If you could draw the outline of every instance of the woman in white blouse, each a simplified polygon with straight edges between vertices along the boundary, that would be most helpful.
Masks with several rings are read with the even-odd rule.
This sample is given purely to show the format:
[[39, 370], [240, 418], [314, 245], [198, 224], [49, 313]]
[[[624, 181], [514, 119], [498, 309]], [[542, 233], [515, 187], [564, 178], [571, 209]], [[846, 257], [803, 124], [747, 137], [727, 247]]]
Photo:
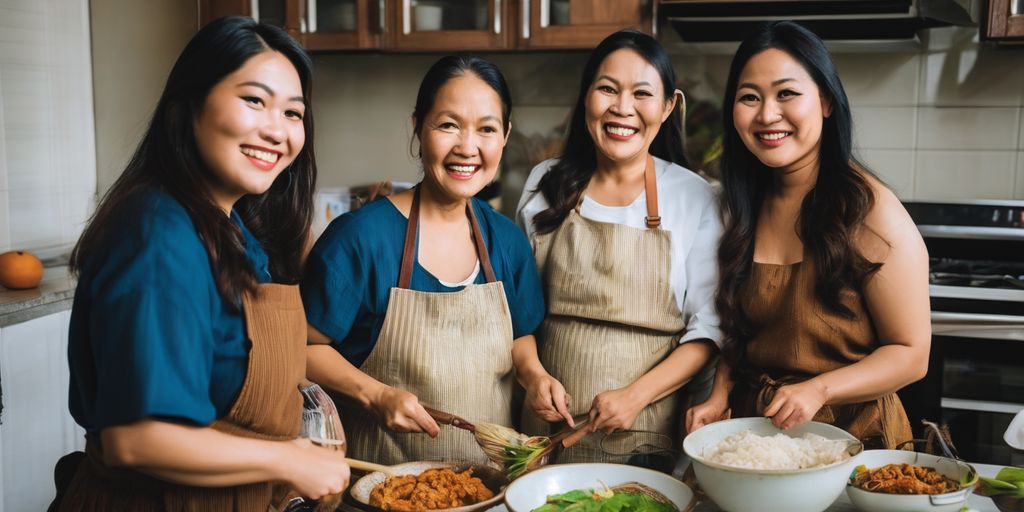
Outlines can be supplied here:
[[709, 392], [712, 377], [709, 363], [721, 338], [714, 303], [717, 272], [715, 253], [721, 230], [713, 188], [684, 166], [680, 108], [682, 93], [676, 89], [671, 63], [657, 40], [636, 31], [621, 31], [607, 37], [593, 52], [585, 69], [564, 152], [559, 158], [543, 162], [530, 173], [516, 218], [531, 237], [545, 292], [547, 315], [537, 335], [536, 350], [520, 352], [519, 379], [527, 391], [523, 429], [534, 434], [551, 433], [563, 419], [569, 426], [586, 419], [589, 432], [604, 432], [608, 436], [590, 435], [560, 455], [559, 462], [587, 461], [652, 462], [628, 456], [646, 451], [653, 445], [678, 450], [686, 396], [678, 392], [685, 384], [691, 403], [699, 403]]

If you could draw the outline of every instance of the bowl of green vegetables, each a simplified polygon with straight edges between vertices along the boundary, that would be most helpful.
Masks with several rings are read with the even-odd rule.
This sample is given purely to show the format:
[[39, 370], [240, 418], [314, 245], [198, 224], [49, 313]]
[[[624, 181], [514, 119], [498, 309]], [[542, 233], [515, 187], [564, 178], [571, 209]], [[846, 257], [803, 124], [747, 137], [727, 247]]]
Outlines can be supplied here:
[[631, 512], [636, 511], [659, 512], [676, 512], [686, 510], [693, 499], [693, 493], [686, 485], [666, 474], [648, 469], [620, 464], [594, 463], [578, 464], [560, 464], [543, 467], [525, 474], [511, 483], [506, 490], [505, 501], [507, 508], [512, 512], [561, 512], [570, 507], [574, 510]]

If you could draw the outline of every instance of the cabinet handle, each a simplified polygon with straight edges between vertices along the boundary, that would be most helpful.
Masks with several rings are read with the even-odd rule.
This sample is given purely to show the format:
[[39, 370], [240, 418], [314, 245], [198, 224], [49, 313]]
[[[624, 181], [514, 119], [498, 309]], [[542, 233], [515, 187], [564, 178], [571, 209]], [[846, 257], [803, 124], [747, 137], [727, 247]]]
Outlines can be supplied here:
[[409, 35], [411, 31], [411, 20], [410, 22], [411, 5], [410, 7], [411, 0], [402, 0], [402, 16], [403, 28], [402, 26], [403, 35]]
[[250, 0], [249, 5], [250, 3], [250, 17], [258, 22], [260, 21], [259, 6], [259, 0]]
[[306, 15], [307, 20], [306, 27], [308, 31], [313, 33], [317, 32], [317, 0], [307, 0], [307, 4]]
[[378, 17], [380, 33], [383, 34], [386, 28], [385, 17], [385, 0], [378, 0]]
[[494, 7], [495, 11], [494, 16], [494, 34], [501, 34], [502, 27], [501, 26], [502, 22], [501, 9], [502, 0], [494, 0]]
[[522, 37], [525, 39], [529, 39], [530, 35], [530, 0], [522, 0]]
[[550, 22], [550, 0], [539, 0], [540, 18], [540, 22], [539, 24], [541, 28], [545, 28], [549, 26]]

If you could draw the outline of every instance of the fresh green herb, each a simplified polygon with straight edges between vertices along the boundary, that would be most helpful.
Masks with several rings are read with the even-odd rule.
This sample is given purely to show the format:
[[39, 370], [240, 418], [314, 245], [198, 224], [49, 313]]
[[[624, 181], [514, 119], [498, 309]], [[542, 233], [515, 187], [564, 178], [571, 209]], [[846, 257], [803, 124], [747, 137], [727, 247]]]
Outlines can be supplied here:
[[978, 489], [978, 494], [989, 497], [1003, 495], [1010, 495], [1016, 498], [1024, 499], [1024, 468], [1007, 467], [1003, 469], [993, 478], [980, 477], [982, 483]]
[[[562, 494], [548, 496], [545, 504], [530, 512], [678, 512], [677, 508], [663, 496], [652, 489], [648, 491], [636, 490], [627, 491], [607, 488], [601, 492], [593, 489], [581, 490], [575, 490]], [[638, 484], [631, 484], [629, 488], [636, 488]]]

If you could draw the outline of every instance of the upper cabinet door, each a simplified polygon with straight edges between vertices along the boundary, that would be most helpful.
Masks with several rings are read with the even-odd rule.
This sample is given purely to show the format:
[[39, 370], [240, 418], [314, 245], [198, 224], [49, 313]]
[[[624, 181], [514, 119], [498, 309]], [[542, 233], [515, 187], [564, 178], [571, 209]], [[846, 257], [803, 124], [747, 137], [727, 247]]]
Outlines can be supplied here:
[[589, 49], [594, 47], [605, 37], [611, 33], [626, 28], [635, 28], [647, 33], [653, 33], [653, 0], [520, 0], [522, 4], [520, 43], [521, 48], [577, 49]]
[[385, 31], [384, 0], [290, 0], [298, 6], [303, 44], [310, 50], [368, 49], [379, 48], [381, 44], [381, 36]]
[[983, 34], [985, 39], [1010, 41], [1017, 40], [1024, 42], [1024, 0], [987, 0], [987, 14]]
[[510, 0], [388, 0], [389, 17], [394, 21], [389, 37], [390, 46], [403, 51], [476, 50], [506, 49], [511, 47], [513, 39], [509, 32], [515, 28], [509, 24], [511, 11]]
[[282, 27], [309, 50], [351, 50], [379, 48], [385, 25], [383, 16], [384, 0], [199, 0], [201, 26], [219, 17], [229, 15], [242, 15], [249, 16], [263, 23]]

